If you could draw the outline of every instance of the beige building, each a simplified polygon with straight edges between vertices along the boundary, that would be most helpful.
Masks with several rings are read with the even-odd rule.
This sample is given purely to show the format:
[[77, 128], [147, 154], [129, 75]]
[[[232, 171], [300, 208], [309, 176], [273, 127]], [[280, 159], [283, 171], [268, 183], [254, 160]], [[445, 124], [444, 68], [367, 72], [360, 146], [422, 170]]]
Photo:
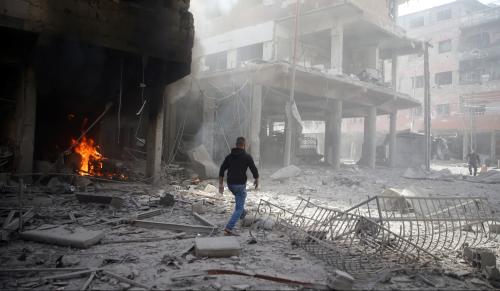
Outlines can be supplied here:
[[[496, 161], [496, 150], [497, 138], [496, 131], [500, 130], [500, 53], [500, 7], [489, 7], [475, 0], [459, 0], [452, 3], [400, 17], [397, 22], [407, 30], [409, 36], [425, 41], [429, 41], [432, 46], [430, 50], [430, 73], [432, 132], [436, 136], [448, 138], [453, 157], [462, 158], [472, 149], [476, 150], [485, 157]], [[423, 66], [423, 58], [416, 56], [406, 56], [400, 58], [398, 74], [398, 90], [405, 92], [419, 100], [423, 100], [424, 89]], [[416, 131], [423, 130], [423, 113], [420, 108], [401, 115], [398, 126], [410, 128]]]

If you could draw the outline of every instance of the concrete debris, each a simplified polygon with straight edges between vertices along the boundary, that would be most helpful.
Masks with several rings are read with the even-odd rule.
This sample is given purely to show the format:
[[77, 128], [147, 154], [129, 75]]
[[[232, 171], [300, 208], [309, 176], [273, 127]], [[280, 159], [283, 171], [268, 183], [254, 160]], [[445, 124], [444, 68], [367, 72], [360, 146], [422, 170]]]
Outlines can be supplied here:
[[197, 257], [227, 257], [238, 256], [240, 255], [241, 247], [239, 241], [234, 237], [221, 237], [201, 238], [199, 237], [195, 239], [195, 253]]
[[204, 145], [201, 145], [188, 151], [188, 155], [191, 160], [195, 165], [197, 171], [201, 177], [208, 178], [217, 178], [219, 169], [217, 165], [213, 161], [210, 156], [210, 155]]
[[192, 204], [192, 213], [204, 214], [206, 212], [206, 208], [204, 202], [202, 201], [198, 202], [196, 202]]
[[93, 231], [78, 227], [74, 229], [70, 229], [63, 227], [58, 227], [53, 229], [45, 230], [32, 230], [23, 232], [20, 234], [22, 239], [35, 241], [44, 243], [53, 244], [64, 246], [68, 246], [78, 248], [87, 248], [98, 243], [102, 239], [105, 237], [104, 232], [100, 231]]
[[212, 193], [218, 193], [218, 188], [211, 184], [207, 184], [207, 185], [204, 190], [205, 192]]
[[75, 191], [75, 187], [69, 184], [70, 183], [63, 182], [57, 177], [52, 177], [49, 181], [47, 185], [47, 188], [50, 193], [55, 194], [70, 194], [74, 192]]
[[423, 179], [427, 178], [427, 173], [423, 170], [422, 169], [417, 167], [418, 168], [407, 168], [403, 175], [404, 178], [413, 179]]
[[463, 257], [465, 261], [469, 263], [474, 267], [482, 269], [493, 266], [496, 267], [496, 257], [494, 253], [490, 250], [482, 248], [473, 248], [465, 246], [463, 250]]
[[352, 287], [354, 283], [354, 278], [349, 274], [345, 272], [339, 270], [335, 270], [333, 274], [328, 278], [328, 286], [333, 290], [352, 290]]
[[412, 204], [408, 201], [407, 201], [402, 192], [396, 189], [390, 188], [385, 190], [380, 194], [383, 196], [391, 197], [395, 197], [398, 199], [391, 199], [382, 205], [382, 209], [386, 211], [397, 211], [402, 213], [406, 213], [413, 212]]
[[300, 175], [301, 171], [297, 166], [293, 165], [286, 167], [280, 169], [271, 175], [271, 178], [274, 180], [282, 180], [295, 177], [299, 175]]
[[63, 255], [58, 261], [60, 264], [59, 268], [60, 267], [70, 267], [75, 266], [80, 264], [80, 259], [78, 256], [70, 255]]

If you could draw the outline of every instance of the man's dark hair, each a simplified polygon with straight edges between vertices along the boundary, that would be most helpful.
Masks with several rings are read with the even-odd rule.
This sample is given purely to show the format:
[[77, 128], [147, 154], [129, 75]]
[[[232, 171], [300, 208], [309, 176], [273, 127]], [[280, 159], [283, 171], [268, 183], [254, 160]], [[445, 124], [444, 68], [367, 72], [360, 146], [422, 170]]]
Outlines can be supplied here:
[[244, 137], [238, 137], [236, 141], [236, 145], [238, 146], [245, 145], [246, 141]]

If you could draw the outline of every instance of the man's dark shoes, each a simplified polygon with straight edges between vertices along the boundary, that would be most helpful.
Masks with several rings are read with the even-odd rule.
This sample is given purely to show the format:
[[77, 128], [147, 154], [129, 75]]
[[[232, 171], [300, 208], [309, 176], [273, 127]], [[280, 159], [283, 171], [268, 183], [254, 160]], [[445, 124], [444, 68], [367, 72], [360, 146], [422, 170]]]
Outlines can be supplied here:
[[225, 230], [224, 228], [224, 235], [227, 236], [240, 236], [240, 234], [235, 230], [231, 230], [226, 228]]

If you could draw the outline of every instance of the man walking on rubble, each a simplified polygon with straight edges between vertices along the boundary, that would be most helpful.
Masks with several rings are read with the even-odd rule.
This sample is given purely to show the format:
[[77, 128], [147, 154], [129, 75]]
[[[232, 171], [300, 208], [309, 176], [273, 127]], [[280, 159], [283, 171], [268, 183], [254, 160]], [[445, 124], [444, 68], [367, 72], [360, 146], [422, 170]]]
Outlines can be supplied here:
[[225, 170], [228, 170], [227, 179], [227, 184], [229, 189], [235, 197], [235, 209], [224, 230], [225, 235], [239, 235], [234, 229], [235, 226], [238, 220], [244, 218], [246, 214], [245, 208], [244, 208], [246, 196], [246, 187], [247, 177], [246, 172], [249, 167], [255, 180], [254, 185], [257, 190], [259, 183], [259, 174], [252, 157], [245, 150], [246, 142], [244, 137], [238, 137], [236, 141], [236, 147], [232, 149], [230, 154], [225, 159], [220, 168], [219, 175], [219, 193], [223, 195], [224, 187], [223, 183]]
[[473, 175], [473, 173], [472, 169], [474, 169], [474, 176], [478, 175], [477, 174], [477, 169], [480, 164], [480, 159], [478, 154], [473, 151], [466, 156], [468, 162], [468, 166], [470, 175]]

